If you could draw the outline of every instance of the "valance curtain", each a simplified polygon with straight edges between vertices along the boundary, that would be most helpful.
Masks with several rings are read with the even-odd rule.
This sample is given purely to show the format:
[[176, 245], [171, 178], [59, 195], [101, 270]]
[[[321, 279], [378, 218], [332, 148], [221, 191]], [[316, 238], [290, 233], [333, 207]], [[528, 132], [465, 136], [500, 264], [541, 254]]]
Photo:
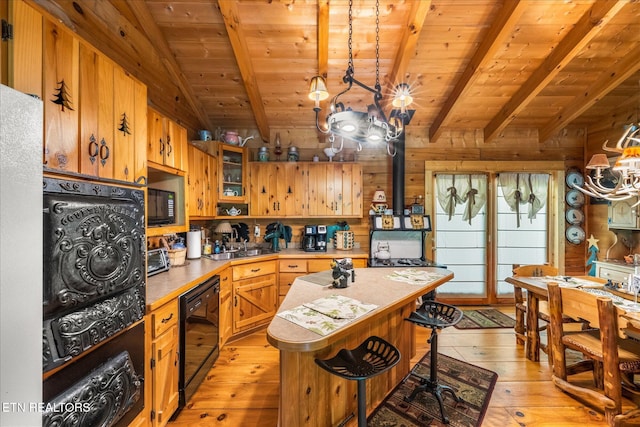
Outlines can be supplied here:
[[463, 220], [468, 221], [471, 225], [471, 221], [478, 213], [486, 203], [487, 197], [487, 179], [486, 175], [478, 174], [463, 174], [459, 175], [451, 174], [438, 174], [436, 178], [437, 192], [437, 199], [442, 209], [447, 213], [450, 221], [456, 211], [457, 205], [463, 205]]
[[502, 189], [503, 195], [512, 212], [515, 212], [517, 216], [517, 227], [520, 227], [520, 211], [521, 205], [527, 204], [527, 217], [531, 220], [535, 218], [537, 213], [544, 206], [547, 199], [549, 176], [548, 174], [510, 173], [500, 173], [499, 178], [499, 182]]

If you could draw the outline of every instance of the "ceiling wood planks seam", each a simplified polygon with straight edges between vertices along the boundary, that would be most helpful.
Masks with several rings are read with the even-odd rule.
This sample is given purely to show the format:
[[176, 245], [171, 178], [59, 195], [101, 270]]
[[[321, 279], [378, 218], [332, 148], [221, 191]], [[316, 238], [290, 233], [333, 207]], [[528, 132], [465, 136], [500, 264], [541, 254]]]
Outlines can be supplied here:
[[[606, 119], [618, 106], [627, 104], [640, 110], [637, 99], [640, 92], [640, 2], [625, 0], [538, 1], [449, 0], [400, 1], [380, 0], [380, 74], [386, 106], [395, 85], [404, 81], [412, 86], [416, 112], [409, 126], [412, 137], [434, 144], [456, 131], [484, 135], [484, 144], [500, 138], [511, 128], [535, 130], [541, 144], [568, 126], [587, 126]], [[257, 134], [266, 142], [277, 132], [287, 131], [312, 143], [324, 141], [315, 129], [313, 102], [307, 98], [310, 78], [317, 74], [326, 78], [330, 97], [344, 89], [343, 76], [348, 57], [347, 40], [348, 0], [267, 1], [263, 0], [74, 0], [25, 0], [30, 4], [58, 19], [147, 85], [150, 103], [191, 129], [238, 129], [242, 135]], [[353, 52], [358, 80], [368, 83], [375, 81], [375, 1], [353, 0]], [[353, 91], [343, 98], [346, 106], [365, 111], [370, 97]]]

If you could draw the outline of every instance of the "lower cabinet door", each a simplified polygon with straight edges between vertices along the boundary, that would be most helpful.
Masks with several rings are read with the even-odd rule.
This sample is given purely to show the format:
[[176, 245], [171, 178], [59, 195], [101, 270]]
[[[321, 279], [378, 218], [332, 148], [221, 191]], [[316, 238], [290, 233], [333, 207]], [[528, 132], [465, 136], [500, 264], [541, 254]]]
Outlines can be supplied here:
[[276, 313], [277, 299], [277, 287], [275, 274], [267, 274], [267, 275], [236, 281], [234, 282], [233, 295], [233, 333], [235, 334], [263, 324], [269, 323]]
[[165, 426], [178, 407], [179, 401], [178, 378], [179, 373], [178, 334], [178, 327], [176, 324], [152, 342], [152, 350], [155, 363], [152, 369], [153, 390], [152, 394], [154, 415], [153, 426], [158, 427]]

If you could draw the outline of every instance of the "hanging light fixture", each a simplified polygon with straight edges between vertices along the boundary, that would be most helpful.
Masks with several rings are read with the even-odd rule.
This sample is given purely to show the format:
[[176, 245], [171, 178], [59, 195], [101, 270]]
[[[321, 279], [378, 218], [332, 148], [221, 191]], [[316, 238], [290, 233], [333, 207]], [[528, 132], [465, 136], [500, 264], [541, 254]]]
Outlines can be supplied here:
[[[329, 113], [323, 126], [320, 125], [319, 114], [321, 110], [318, 102], [329, 97], [324, 78], [320, 76], [316, 76], [311, 79], [310, 85], [309, 98], [315, 102], [316, 127], [322, 133], [329, 136], [332, 147], [336, 136], [354, 141], [358, 144], [358, 150], [365, 143], [386, 142], [388, 154], [394, 155], [396, 151], [391, 149], [392, 143], [400, 137], [413, 114], [413, 110], [406, 109], [413, 101], [408, 84], [402, 83], [397, 86], [392, 104], [397, 110], [393, 110], [389, 121], [379, 104], [383, 97], [379, 77], [379, 0], [376, 1], [376, 80], [373, 88], [357, 80], [354, 76], [354, 68], [352, 52], [352, 0], [349, 0], [349, 29], [348, 44], [349, 54], [348, 65], [342, 81], [347, 84], [346, 89], [339, 93], [332, 99]], [[354, 84], [372, 93], [373, 97], [373, 104], [368, 105], [367, 112], [355, 111], [350, 108], [345, 108], [344, 104], [339, 100], [341, 96], [350, 90]]]
[[[585, 181], [584, 187], [573, 185], [580, 191], [592, 197], [614, 201], [627, 199], [640, 196], [640, 123], [625, 126], [625, 130], [622, 136], [618, 141], [614, 149], [607, 146], [608, 140], [603, 145], [603, 150], [620, 154], [612, 169], [613, 173], [617, 180], [615, 187], [607, 186], [604, 180], [603, 171], [611, 167], [606, 154], [594, 154], [585, 169], [595, 171], [594, 177], [588, 174]], [[640, 200], [632, 206], [640, 205]]]

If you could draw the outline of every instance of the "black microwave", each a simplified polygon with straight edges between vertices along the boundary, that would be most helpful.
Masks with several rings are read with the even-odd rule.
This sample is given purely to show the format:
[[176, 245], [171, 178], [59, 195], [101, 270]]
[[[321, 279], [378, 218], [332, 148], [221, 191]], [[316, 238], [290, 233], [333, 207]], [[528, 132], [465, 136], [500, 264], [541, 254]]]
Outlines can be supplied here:
[[148, 225], [162, 225], [175, 224], [176, 222], [175, 209], [175, 192], [157, 189], [148, 188], [148, 194], [147, 213], [148, 217], [147, 221]]

